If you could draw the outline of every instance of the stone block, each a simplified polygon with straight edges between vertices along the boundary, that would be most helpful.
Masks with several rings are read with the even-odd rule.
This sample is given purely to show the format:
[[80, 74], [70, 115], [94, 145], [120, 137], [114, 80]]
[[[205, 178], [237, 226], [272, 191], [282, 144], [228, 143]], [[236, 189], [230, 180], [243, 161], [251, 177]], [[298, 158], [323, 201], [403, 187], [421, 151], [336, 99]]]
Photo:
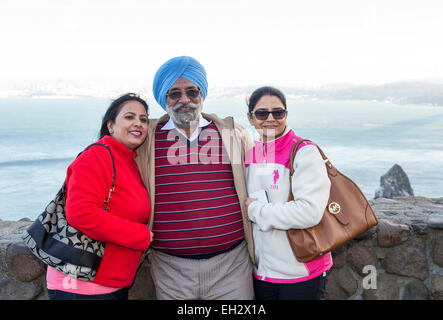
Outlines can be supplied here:
[[345, 251], [343, 246], [342, 246], [335, 249], [331, 252], [333, 263], [333, 267], [336, 268], [340, 268], [344, 266], [346, 262], [346, 258]]
[[17, 279], [24, 282], [29, 282], [37, 278], [44, 273], [46, 269], [46, 265], [37, 258], [32, 253], [29, 249], [24, 243], [20, 242], [16, 242], [9, 245], [6, 252], [6, 262], [8, 267]]
[[378, 226], [378, 232], [377, 237], [378, 245], [382, 247], [391, 247], [400, 244], [404, 242], [409, 238], [410, 234], [410, 230], [407, 225], [394, 223], [388, 220], [384, 219], [380, 219]]
[[358, 283], [354, 278], [351, 272], [345, 268], [341, 268], [339, 269], [334, 269], [330, 271], [327, 277], [326, 287], [324, 297], [327, 300], [343, 300], [347, 299], [355, 293], [358, 287]]
[[377, 266], [377, 258], [376, 254], [373, 249], [367, 247], [362, 245], [356, 244], [349, 248], [347, 252], [348, 257], [348, 261], [350, 265], [359, 275], [364, 276], [363, 269], [366, 265], [371, 265], [375, 267]]
[[404, 293], [402, 299], [403, 300], [428, 300], [429, 298], [429, 294], [428, 290], [425, 285], [421, 282], [417, 280], [414, 280], [410, 282], [404, 287]]
[[5, 278], [0, 280], [0, 300], [31, 300], [35, 298], [39, 295], [42, 290], [41, 287], [32, 283], [25, 283]]
[[443, 215], [432, 215], [429, 217], [428, 224], [430, 228], [439, 229], [443, 229]]
[[431, 293], [434, 300], [443, 300], [443, 276], [439, 275], [434, 275], [431, 282]]
[[420, 280], [425, 280], [428, 275], [428, 267], [423, 244], [417, 243], [411, 243], [408, 245], [396, 246], [388, 251], [383, 262], [384, 267], [387, 272], [400, 275], [414, 277]]

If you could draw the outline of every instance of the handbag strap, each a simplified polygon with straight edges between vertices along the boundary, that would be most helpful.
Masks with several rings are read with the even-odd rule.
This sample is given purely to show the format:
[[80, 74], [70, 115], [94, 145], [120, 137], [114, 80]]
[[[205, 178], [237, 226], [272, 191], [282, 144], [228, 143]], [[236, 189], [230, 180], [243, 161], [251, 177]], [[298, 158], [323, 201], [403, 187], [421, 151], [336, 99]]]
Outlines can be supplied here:
[[331, 169], [333, 168], [332, 164], [330, 161], [318, 145], [307, 139], [299, 139], [293, 146], [291, 150], [290, 159], [290, 177], [291, 179], [294, 172], [293, 164], [296, 153], [298, 151], [299, 147], [303, 142], [308, 141], [312, 143], [316, 146], [320, 153], [328, 168]]
[[82, 152], [81, 151], [77, 157], [82, 153], [87, 150], [91, 147], [95, 145], [97, 145], [105, 147], [109, 152], [111, 157], [113, 170], [113, 176], [112, 185], [112, 189], [114, 189], [115, 185], [115, 178], [116, 174], [114, 158], [111, 150], [106, 144], [100, 143], [94, 143], [86, 147]]
[[329, 175], [336, 176], [337, 174], [337, 170], [333, 167], [331, 162], [330, 161], [326, 156], [319, 146], [314, 143], [310, 140], [306, 139], [299, 139], [293, 146], [291, 150], [290, 157], [290, 176], [289, 174], [290, 185], [288, 201], [290, 201], [294, 200], [294, 198], [292, 192], [292, 178], [294, 171], [294, 165], [293, 167], [295, 156], [300, 146], [303, 142], [308, 141], [312, 143], [316, 146], [320, 153], [325, 163]]
[[301, 144], [302, 143], [306, 141], [310, 141], [311, 140], [301, 139], [294, 144], [291, 150], [290, 157], [290, 178], [292, 178], [294, 171], [293, 164], [296, 153], [297, 152], [299, 147]]
[[[81, 152], [78, 154], [76, 158], [78, 158], [83, 152], [87, 150], [91, 147], [96, 145], [104, 147], [108, 150], [111, 157], [113, 170], [113, 174], [112, 185], [109, 191], [108, 197], [107, 198], [104, 202], [104, 208], [107, 212], [111, 196], [111, 195], [115, 188], [115, 179], [116, 175], [115, 164], [114, 158], [112, 152], [109, 147], [105, 144], [101, 143], [93, 143], [87, 147]], [[66, 188], [66, 180], [57, 195], [57, 196], [61, 196], [64, 195]]]
[[[113, 169], [113, 176], [112, 185], [109, 191], [108, 197], [107, 198], [104, 202], [104, 206], [103, 206], [106, 211], [108, 210], [109, 203], [111, 198], [111, 195], [115, 188], [115, 178], [116, 174], [114, 158], [112, 153], [110, 149], [106, 144], [100, 143], [94, 143], [90, 145], [89, 145], [83, 152], [87, 150], [91, 147], [95, 145], [102, 146], [106, 148], [109, 152], [111, 157]], [[79, 156], [81, 154], [80, 152]]]

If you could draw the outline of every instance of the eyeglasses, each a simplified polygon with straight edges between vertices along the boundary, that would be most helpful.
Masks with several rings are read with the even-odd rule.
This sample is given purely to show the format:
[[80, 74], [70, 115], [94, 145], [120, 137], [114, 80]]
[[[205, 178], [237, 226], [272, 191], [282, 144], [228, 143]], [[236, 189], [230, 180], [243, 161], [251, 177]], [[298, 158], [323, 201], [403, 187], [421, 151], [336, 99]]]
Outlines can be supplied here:
[[275, 109], [271, 111], [261, 109], [254, 111], [249, 112], [254, 115], [255, 115], [256, 119], [262, 121], [266, 120], [269, 116], [269, 114], [273, 114], [272, 115], [275, 120], [280, 120], [284, 119], [287, 113], [287, 110], [278, 108], [280, 109]]
[[[195, 99], [199, 96], [200, 92], [200, 89], [198, 88], [192, 88], [185, 90], [185, 92], [186, 96], [190, 99]], [[175, 101], [179, 100], [182, 96], [182, 91], [178, 90], [173, 90], [173, 91], [166, 93], [166, 96]]]

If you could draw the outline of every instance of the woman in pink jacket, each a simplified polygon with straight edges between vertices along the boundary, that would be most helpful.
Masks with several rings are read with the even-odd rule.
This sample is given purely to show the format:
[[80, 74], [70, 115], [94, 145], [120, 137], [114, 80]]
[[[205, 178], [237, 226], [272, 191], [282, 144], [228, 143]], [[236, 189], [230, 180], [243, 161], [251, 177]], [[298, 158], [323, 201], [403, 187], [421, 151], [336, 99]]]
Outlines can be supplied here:
[[302, 143], [294, 159], [294, 173], [292, 179], [292, 187], [293, 201], [288, 201], [290, 189], [290, 154], [292, 146], [300, 139], [287, 124], [287, 111], [285, 95], [274, 87], [262, 87], [253, 92], [248, 102], [248, 120], [255, 127], [261, 138], [247, 154], [245, 163], [247, 184], [249, 197], [246, 201], [249, 218], [252, 222], [256, 261], [253, 274], [255, 296], [257, 300], [320, 299], [324, 291], [326, 271], [333, 267], [330, 253], [304, 263], [297, 261], [291, 249], [286, 234], [287, 229], [302, 229], [312, 227], [320, 222], [329, 197], [330, 183], [323, 160], [316, 146], [311, 143]]

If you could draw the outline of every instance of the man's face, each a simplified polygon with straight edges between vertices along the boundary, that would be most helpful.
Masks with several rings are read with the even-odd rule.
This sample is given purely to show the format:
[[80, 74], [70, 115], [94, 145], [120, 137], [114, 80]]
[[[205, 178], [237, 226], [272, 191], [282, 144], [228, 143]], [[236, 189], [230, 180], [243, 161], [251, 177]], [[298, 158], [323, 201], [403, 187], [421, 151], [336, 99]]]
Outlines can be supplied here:
[[198, 121], [200, 115], [202, 110], [202, 98], [200, 93], [198, 87], [188, 80], [182, 77], [180, 77], [168, 90], [166, 102], [167, 106], [166, 111], [178, 127], [182, 127], [189, 128], [191, 121]]

